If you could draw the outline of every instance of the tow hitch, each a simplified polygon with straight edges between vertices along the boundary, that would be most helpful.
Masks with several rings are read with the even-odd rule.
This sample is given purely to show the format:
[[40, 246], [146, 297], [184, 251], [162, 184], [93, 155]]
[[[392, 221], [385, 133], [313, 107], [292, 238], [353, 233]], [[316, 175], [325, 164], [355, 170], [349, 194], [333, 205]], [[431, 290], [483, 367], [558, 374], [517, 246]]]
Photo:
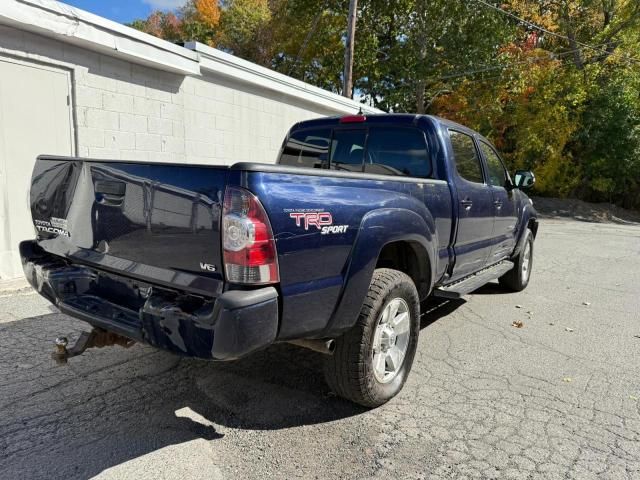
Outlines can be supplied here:
[[97, 328], [95, 328], [90, 332], [83, 331], [73, 347], [67, 348], [69, 342], [66, 337], [58, 337], [55, 341], [56, 350], [53, 352], [52, 356], [57, 363], [62, 364], [66, 364], [69, 358], [80, 355], [89, 348], [101, 348], [109, 346], [118, 345], [127, 348], [131, 347], [135, 341], [120, 335]]

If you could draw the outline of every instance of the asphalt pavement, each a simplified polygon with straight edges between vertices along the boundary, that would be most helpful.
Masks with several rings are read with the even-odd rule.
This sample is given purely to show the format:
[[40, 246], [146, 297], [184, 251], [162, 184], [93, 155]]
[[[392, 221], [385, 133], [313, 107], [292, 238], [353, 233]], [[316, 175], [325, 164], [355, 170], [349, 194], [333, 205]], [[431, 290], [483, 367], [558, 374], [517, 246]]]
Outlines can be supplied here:
[[0, 294], [0, 479], [146, 478], [151, 479], [376, 478], [421, 479], [425, 478], [640, 479], [640, 226], [544, 219], [539, 228], [531, 284], [522, 294], [507, 293], [493, 283], [460, 301], [427, 303], [414, 370], [401, 394], [385, 406], [368, 411], [333, 396], [322, 379], [320, 354], [281, 344], [237, 362], [217, 364], [178, 357], [140, 345], [91, 350], [60, 367], [49, 358], [55, 336], [77, 337], [87, 325], [59, 313], [30, 290]]

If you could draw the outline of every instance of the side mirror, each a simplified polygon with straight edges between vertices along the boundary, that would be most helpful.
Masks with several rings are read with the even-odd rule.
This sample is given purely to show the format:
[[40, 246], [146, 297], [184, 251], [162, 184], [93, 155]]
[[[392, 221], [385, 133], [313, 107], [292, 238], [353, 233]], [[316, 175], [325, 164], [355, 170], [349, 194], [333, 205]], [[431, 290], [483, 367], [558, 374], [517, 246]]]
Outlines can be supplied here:
[[514, 178], [514, 184], [516, 188], [522, 189], [526, 189], [532, 187], [535, 183], [535, 176], [532, 171], [520, 170], [516, 170]]

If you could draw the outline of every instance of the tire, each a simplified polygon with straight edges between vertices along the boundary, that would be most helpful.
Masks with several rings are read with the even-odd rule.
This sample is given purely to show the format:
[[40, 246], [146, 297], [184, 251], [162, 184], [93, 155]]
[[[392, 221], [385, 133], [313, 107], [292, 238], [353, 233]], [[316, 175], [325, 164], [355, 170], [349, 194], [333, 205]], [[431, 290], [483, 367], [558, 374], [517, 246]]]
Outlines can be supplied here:
[[[326, 380], [331, 389], [339, 396], [366, 407], [376, 407], [384, 404], [400, 392], [412, 367], [418, 340], [420, 311], [419, 298], [415, 285], [409, 276], [397, 270], [382, 268], [374, 271], [371, 283], [355, 326], [341, 337], [337, 338], [334, 354], [325, 358], [324, 371]], [[401, 350], [405, 352], [403, 356], [398, 355]], [[378, 363], [374, 367], [374, 359]], [[409, 317], [404, 316], [405, 311]]]
[[523, 242], [523, 246], [519, 254], [513, 260], [515, 265], [514, 268], [499, 278], [500, 284], [504, 287], [515, 292], [521, 291], [525, 289], [529, 282], [533, 265], [534, 241], [534, 237], [531, 230], [527, 229], [525, 233], [525, 238]]

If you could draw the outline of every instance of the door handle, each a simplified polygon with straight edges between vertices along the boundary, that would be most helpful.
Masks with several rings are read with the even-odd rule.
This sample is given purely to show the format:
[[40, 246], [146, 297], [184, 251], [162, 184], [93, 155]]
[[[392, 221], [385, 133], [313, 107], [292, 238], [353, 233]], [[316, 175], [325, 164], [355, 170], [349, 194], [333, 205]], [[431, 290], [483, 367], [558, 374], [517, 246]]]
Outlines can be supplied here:
[[461, 200], [461, 203], [466, 210], [470, 210], [473, 204], [473, 201], [467, 198], [468, 199], [465, 199]]
[[493, 202], [494, 206], [498, 209], [501, 209], [503, 202], [500, 200], [496, 200]]

